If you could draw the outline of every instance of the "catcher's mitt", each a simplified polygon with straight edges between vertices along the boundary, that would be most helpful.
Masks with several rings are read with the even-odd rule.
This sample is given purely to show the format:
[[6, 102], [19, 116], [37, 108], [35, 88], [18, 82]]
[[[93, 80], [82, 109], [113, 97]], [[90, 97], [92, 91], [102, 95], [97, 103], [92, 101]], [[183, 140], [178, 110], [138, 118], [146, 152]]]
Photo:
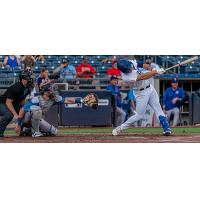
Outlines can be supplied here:
[[83, 98], [83, 103], [88, 106], [94, 109], [97, 109], [98, 107], [98, 97], [95, 93], [91, 93], [89, 94]]

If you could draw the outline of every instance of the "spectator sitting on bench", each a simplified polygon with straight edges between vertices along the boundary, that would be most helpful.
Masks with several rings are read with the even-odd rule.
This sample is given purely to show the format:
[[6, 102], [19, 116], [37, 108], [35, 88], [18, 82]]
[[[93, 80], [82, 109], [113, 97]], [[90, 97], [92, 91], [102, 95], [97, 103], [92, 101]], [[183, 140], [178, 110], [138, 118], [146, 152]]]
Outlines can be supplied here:
[[49, 77], [49, 72], [47, 68], [43, 68], [41, 71], [41, 73], [37, 80], [37, 83], [39, 91], [40, 91], [42, 86], [48, 83], [52, 82], [52, 81]]
[[35, 58], [31, 55], [24, 55], [21, 60], [24, 70], [28, 69], [32, 69], [35, 64]]
[[70, 64], [70, 61], [69, 60], [65, 60], [65, 58], [62, 62], [62, 63], [59, 67], [55, 69], [53, 73], [56, 74], [60, 74], [60, 76], [61, 78], [70, 79], [76, 78], [76, 70], [74, 66]]
[[119, 69], [117, 67], [117, 61], [113, 61], [112, 64], [112, 68], [109, 68], [107, 71], [108, 78], [109, 78], [113, 75], [117, 77], [117, 78], [121, 78], [121, 73]]
[[167, 89], [164, 94], [163, 99], [163, 110], [166, 115], [167, 115], [169, 122], [172, 114], [174, 115], [172, 127], [177, 126], [178, 122], [179, 122], [180, 112], [180, 108], [181, 104], [183, 101], [185, 97], [184, 91], [182, 88], [178, 87], [178, 82], [177, 78], [173, 78], [175, 79], [172, 79], [171, 87], [167, 88]]
[[79, 78], [95, 78], [96, 71], [95, 71], [94, 67], [89, 64], [87, 56], [84, 56], [83, 59], [82, 63], [79, 65], [78, 65], [76, 69], [78, 79]]
[[7, 55], [9, 56], [5, 56], [4, 61], [4, 63], [3, 63], [5, 67], [7, 65], [13, 69], [20, 65], [20, 60], [17, 56], [13, 55]]

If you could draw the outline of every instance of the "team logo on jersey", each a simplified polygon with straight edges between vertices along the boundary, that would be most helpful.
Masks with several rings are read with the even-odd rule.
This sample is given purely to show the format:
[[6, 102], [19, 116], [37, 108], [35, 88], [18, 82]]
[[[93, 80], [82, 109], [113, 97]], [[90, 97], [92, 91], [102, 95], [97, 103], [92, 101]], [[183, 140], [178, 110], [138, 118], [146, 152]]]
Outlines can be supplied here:
[[178, 89], [175, 93], [176, 93], [177, 96], [179, 93]]

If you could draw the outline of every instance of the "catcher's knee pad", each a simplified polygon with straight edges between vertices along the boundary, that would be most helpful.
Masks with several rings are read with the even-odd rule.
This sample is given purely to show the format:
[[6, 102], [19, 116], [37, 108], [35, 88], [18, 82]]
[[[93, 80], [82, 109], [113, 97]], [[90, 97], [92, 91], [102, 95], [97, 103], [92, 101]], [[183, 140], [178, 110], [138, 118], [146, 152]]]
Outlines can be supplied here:
[[41, 120], [42, 118], [42, 111], [40, 107], [38, 106], [31, 106], [30, 111], [31, 109], [32, 115], [32, 119], [34, 119]]
[[55, 128], [52, 124], [49, 131], [51, 133], [49, 134], [56, 135], [58, 134], [58, 130], [59, 129]]

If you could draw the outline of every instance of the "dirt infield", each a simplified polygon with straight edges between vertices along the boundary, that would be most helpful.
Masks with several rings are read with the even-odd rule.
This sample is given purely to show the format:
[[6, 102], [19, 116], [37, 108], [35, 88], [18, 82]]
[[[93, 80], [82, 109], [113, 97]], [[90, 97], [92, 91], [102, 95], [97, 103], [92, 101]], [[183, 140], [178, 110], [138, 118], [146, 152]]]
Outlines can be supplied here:
[[169, 136], [167, 137], [160, 134], [140, 134], [142, 133], [127, 134], [116, 136], [112, 136], [111, 134], [105, 133], [92, 134], [90, 133], [85, 133], [80, 134], [62, 134], [56, 137], [42, 137], [38, 138], [26, 137], [21, 137], [10, 135], [3, 137], [5, 138], [0, 138], [0, 143], [200, 143], [200, 135], [196, 134], [182, 134]]

